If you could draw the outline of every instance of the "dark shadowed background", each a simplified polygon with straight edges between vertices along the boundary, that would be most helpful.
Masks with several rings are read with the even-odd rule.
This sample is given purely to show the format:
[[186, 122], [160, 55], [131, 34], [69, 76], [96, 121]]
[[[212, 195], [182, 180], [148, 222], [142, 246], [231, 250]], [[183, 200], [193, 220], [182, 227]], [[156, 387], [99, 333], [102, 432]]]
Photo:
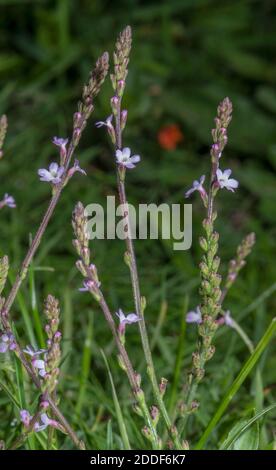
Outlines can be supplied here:
[[[261, 336], [275, 312], [276, 270], [275, 256], [276, 242], [276, 68], [275, 53], [276, 1], [185, 0], [155, 1], [58, 0], [0, 0], [0, 113], [7, 113], [9, 126], [4, 158], [0, 164], [1, 194], [9, 191], [17, 200], [17, 210], [1, 210], [1, 252], [9, 254], [14, 273], [27, 250], [30, 235], [34, 234], [50, 196], [50, 187], [38, 179], [37, 170], [57, 158], [57, 152], [51, 142], [53, 135], [70, 136], [73, 115], [84, 83], [97, 57], [105, 50], [112, 52], [117, 34], [127, 23], [133, 27], [133, 45], [124, 103], [129, 115], [123, 142], [143, 158], [136, 170], [128, 173], [127, 188], [131, 202], [183, 203], [185, 192], [194, 180], [210, 169], [209, 149], [211, 144], [211, 131], [218, 103], [227, 95], [233, 101], [233, 120], [229, 129], [229, 142], [223, 156], [222, 167], [231, 169], [241, 185], [236, 194], [223, 190], [218, 199], [218, 228], [221, 240], [222, 273], [243, 236], [252, 231], [256, 231], [257, 241], [253, 254], [228, 298], [226, 305], [254, 342]], [[77, 292], [82, 280], [74, 265], [76, 257], [72, 247], [71, 214], [76, 201], [104, 203], [106, 195], [116, 195], [113, 153], [104, 129], [96, 129], [93, 123], [110, 115], [109, 99], [112, 95], [110, 81], [106, 80], [76, 155], [89, 176], [76, 175], [65, 190], [36, 258], [32, 271], [22, 290], [13, 312], [26, 343], [36, 340], [43, 345], [40, 315], [44, 296], [50, 293], [60, 298], [62, 304], [64, 340], [63, 388], [72, 409], [66, 411], [78, 422], [78, 415], [84, 413], [90, 426], [82, 429], [93, 447], [102, 447], [104, 441], [106, 421], [112, 413], [112, 403], [104, 364], [99, 349], [107, 351], [122, 401], [128, 403], [128, 391], [124, 375], [117, 369], [114, 345], [101, 314], [88, 296]], [[193, 247], [187, 252], [173, 251], [171, 241], [137, 241], [136, 246], [143, 293], [148, 299], [147, 317], [158, 374], [172, 380], [179, 330], [183, 317], [185, 298], [189, 297], [189, 308], [197, 306], [199, 249], [197, 245], [203, 212], [199, 199], [195, 194], [193, 201]], [[232, 381], [248, 354], [245, 346], [232, 330], [226, 329], [218, 336], [216, 357], [208, 364], [207, 379], [201, 389], [201, 408], [191, 427], [191, 436], [207, 423], [223, 393]], [[123, 262], [124, 244], [119, 241], [99, 241], [90, 244], [112, 310], [122, 307], [126, 312], [133, 309], [128, 272]], [[235, 416], [253, 407], [256, 393], [254, 373], [233, 404], [230, 417], [226, 415], [220, 436]], [[271, 347], [261, 365], [264, 390], [260, 400], [272, 400], [271, 391], [275, 383], [275, 353]], [[128, 343], [136, 368], [143, 370], [143, 360], [137, 331], [135, 326], [129, 330]], [[184, 364], [188, 366], [195, 339], [195, 327], [188, 326]], [[3, 394], [1, 404], [9, 410], [7, 397]], [[110, 408], [99, 405], [105, 395]], [[96, 421], [99, 430], [97, 435], [91, 431]], [[179, 135], [174, 149], [172, 134]], [[84, 382], [83, 396], [78, 392]]]

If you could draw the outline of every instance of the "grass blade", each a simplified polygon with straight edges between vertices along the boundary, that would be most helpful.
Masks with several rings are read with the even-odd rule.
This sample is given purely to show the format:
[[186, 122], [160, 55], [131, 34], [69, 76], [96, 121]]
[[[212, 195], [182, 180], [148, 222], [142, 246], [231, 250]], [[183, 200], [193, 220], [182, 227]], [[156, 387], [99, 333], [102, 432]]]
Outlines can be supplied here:
[[112, 389], [112, 392], [115, 409], [121, 436], [124, 446], [124, 450], [131, 450], [126, 427], [123, 416], [119, 401], [117, 395], [115, 387], [112, 376], [107, 359], [103, 351], [101, 350], [103, 357], [108, 373]]
[[256, 347], [254, 351], [250, 356], [246, 362], [235, 380], [226, 394], [221, 403], [202, 436], [196, 445], [194, 449], [201, 450], [207, 441], [210, 435], [222, 416], [224, 412], [235, 395], [257, 362], [264, 350], [267, 346], [271, 340], [276, 330], [276, 318], [274, 318], [263, 336]]

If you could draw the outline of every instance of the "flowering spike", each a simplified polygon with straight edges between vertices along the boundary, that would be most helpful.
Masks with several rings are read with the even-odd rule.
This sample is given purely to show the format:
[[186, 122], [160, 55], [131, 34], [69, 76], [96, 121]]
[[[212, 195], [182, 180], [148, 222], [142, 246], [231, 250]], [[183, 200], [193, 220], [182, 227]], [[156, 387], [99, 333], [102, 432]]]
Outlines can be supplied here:
[[0, 159], [3, 157], [3, 153], [2, 149], [6, 135], [7, 131], [8, 123], [6, 115], [2, 115], [0, 119]]
[[9, 268], [9, 261], [8, 256], [5, 256], [0, 259], [0, 294], [1, 294], [5, 286], [8, 274]]

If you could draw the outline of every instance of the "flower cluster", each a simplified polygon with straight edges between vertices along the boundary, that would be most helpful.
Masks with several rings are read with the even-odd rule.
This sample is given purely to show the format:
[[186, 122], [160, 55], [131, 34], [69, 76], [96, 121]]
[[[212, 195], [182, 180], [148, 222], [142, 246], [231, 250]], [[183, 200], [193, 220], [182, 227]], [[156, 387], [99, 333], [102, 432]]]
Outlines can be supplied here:
[[10, 351], [14, 351], [16, 348], [16, 343], [15, 338], [13, 334], [9, 332], [5, 333], [2, 333], [0, 337], [0, 353], [5, 353], [10, 350]]
[[[61, 428], [60, 424], [55, 420], [52, 419], [48, 417], [46, 413], [41, 413], [40, 417], [40, 422], [39, 420], [34, 423], [33, 430], [36, 432], [40, 432], [44, 430], [49, 426], [59, 429]], [[20, 418], [22, 423], [26, 429], [27, 431], [33, 419], [33, 418], [32, 414], [31, 416], [28, 410], [24, 409], [20, 410]]]
[[228, 271], [227, 278], [225, 284], [225, 289], [228, 291], [236, 279], [240, 270], [245, 266], [246, 262], [245, 260], [249, 254], [250, 254], [255, 243], [255, 233], [251, 233], [245, 237], [240, 244], [237, 249], [237, 253], [236, 258], [230, 261]]
[[220, 259], [217, 255], [219, 234], [214, 229], [214, 223], [217, 215], [213, 208], [214, 199], [217, 193], [218, 189], [223, 188], [233, 191], [238, 187], [238, 182], [232, 178], [230, 178], [231, 170], [222, 171], [219, 167], [222, 152], [227, 142], [227, 128], [231, 120], [232, 106], [231, 101], [227, 98], [222, 101], [218, 107], [215, 123], [216, 127], [212, 131], [213, 140], [214, 142], [211, 148], [211, 157], [212, 167], [210, 191], [208, 195], [203, 186], [204, 180], [204, 176], [201, 177], [199, 182], [194, 182], [193, 187], [186, 194], [187, 197], [195, 190], [199, 191], [207, 211], [207, 216], [203, 222], [204, 236], [200, 238], [200, 245], [204, 253], [200, 266], [201, 281], [200, 288], [201, 304], [196, 310], [188, 313], [186, 318], [187, 322], [194, 322], [198, 324], [198, 330], [200, 337], [200, 342], [197, 351], [193, 353], [193, 362], [192, 377], [198, 384], [202, 379], [205, 372], [205, 363], [211, 359], [215, 351], [212, 341], [215, 331], [222, 322], [230, 326], [231, 320], [230, 314], [223, 317], [223, 321], [218, 318], [221, 312], [221, 306], [222, 292], [220, 287], [221, 281], [221, 277], [218, 271]]
[[[48, 337], [47, 344], [47, 349], [39, 349], [37, 350], [29, 345], [22, 351], [31, 358], [32, 367], [37, 370], [39, 375], [43, 380], [41, 384], [43, 390], [46, 390], [51, 393], [56, 388], [58, 381], [59, 369], [59, 365], [61, 354], [60, 348], [61, 334], [58, 330], [60, 313], [57, 299], [50, 295], [49, 294], [45, 302], [45, 309], [44, 309], [47, 320], [45, 330]], [[43, 354], [43, 359], [39, 357]]]
[[59, 370], [59, 366], [61, 355], [60, 343], [61, 341], [61, 332], [59, 331], [60, 313], [59, 304], [57, 299], [51, 295], [48, 295], [46, 301], [45, 300], [44, 312], [47, 319], [47, 323], [45, 327], [45, 330], [48, 338], [47, 343], [47, 349], [46, 353], [44, 357], [45, 361], [45, 371], [46, 369], [45, 381], [42, 388], [46, 389], [50, 394], [55, 390], [58, 383]]
[[36, 350], [31, 346], [28, 345], [23, 351], [26, 355], [30, 356], [32, 365], [34, 369], [37, 369], [40, 376], [40, 377], [44, 378], [46, 374], [46, 367], [45, 360], [41, 359], [39, 359], [39, 356], [45, 353], [47, 351], [43, 349]]
[[88, 245], [89, 242], [87, 232], [87, 220], [84, 211], [83, 205], [79, 202], [76, 206], [74, 212], [73, 211], [72, 223], [76, 239], [73, 240], [73, 244], [80, 258], [76, 263], [78, 269], [84, 277], [83, 286], [79, 290], [82, 292], [90, 292], [94, 297], [97, 301], [101, 297], [100, 288], [100, 280], [99, 282], [96, 266], [90, 262], [90, 251]]
[[[238, 188], [239, 182], [233, 178], [230, 178], [232, 171], [231, 169], [221, 170], [219, 167], [219, 162], [228, 139], [227, 136], [227, 129], [232, 117], [232, 104], [229, 98], [225, 98], [218, 107], [217, 114], [215, 121], [216, 127], [212, 130], [212, 134], [214, 142], [211, 148], [212, 171], [211, 180], [211, 192], [210, 197], [213, 197], [218, 189], [222, 189], [224, 188], [233, 192]], [[205, 179], [205, 175], [200, 177], [200, 181], [194, 181], [192, 188], [186, 192], [186, 197], [188, 197], [195, 191], [199, 191], [202, 199], [205, 205], [208, 204], [208, 197], [203, 185]]]
[[78, 143], [82, 133], [86, 126], [87, 120], [91, 114], [94, 108], [94, 99], [98, 94], [108, 72], [109, 64], [109, 56], [106, 51], [97, 61], [94, 70], [91, 72], [89, 81], [83, 88], [82, 100], [79, 102], [77, 111], [74, 115], [73, 122], [73, 132], [72, 145], [75, 147]]

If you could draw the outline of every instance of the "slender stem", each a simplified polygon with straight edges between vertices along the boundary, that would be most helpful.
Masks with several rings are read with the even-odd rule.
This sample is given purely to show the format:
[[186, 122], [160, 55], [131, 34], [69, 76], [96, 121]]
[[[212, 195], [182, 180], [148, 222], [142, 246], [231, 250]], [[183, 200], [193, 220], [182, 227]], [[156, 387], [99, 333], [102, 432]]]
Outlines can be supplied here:
[[103, 295], [99, 289], [100, 298], [99, 303], [116, 343], [119, 352], [125, 368], [126, 373], [128, 377], [135, 398], [138, 402], [142, 411], [145, 420], [150, 429], [152, 434], [154, 438], [154, 448], [159, 450], [160, 444], [159, 439], [152, 421], [145, 399], [143, 392], [139, 388], [137, 381], [137, 377], [134, 370], [124, 345], [119, 337], [113, 317]]
[[[155, 397], [169, 433], [177, 450], [182, 449], [180, 442], [175, 429], [172, 425], [170, 418], [161, 395], [154, 367], [149, 341], [144, 317], [144, 313], [141, 304], [141, 296], [138, 272], [134, 246], [131, 235], [129, 233], [130, 225], [127, 200], [125, 188], [125, 169], [118, 167], [117, 172], [117, 180], [120, 203], [123, 207], [124, 216], [126, 221], [127, 229], [126, 244], [130, 259], [130, 271], [133, 294], [136, 312], [140, 318], [139, 325], [140, 334], [143, 348], [147, 365], [147, 369], [151, 382]], [[115, 130], [116, 140], [116, 149], [122, 149], [121, 116], [121, 98], [118, 97], [118, 102], [117, 106]]]
[[[61, 182], [56, 186], [52, 197], [44, 215], [41, 223], [39, 227], [28, 251], [24, 259], [17, 275], [15, 281], [3, 307], [2, 311], [2, 315], [7, 317], [22, 283], [26, 276], [28, 269], [37, 250], [47, 227], [51, 217], [59, 200], [62, 191], [64, 187], [64, 183], [66, 179], [66, 172], [65, 170], [64, 176]], [[68, 169], [75, 149], [75, 143], [71, 140], [67, 154], [64, 166], [66, 170]]]
[[71, 439], [79, 450], [85, 450], [85, 446], [83, 442], [84, 441], [79, 440], [76, 434], [73, 430], [68, 422], [57, 406], [56, 404], [50, 396], [46, 393], [45, 398], [48, 402], [55, 416], [65, 429]]

